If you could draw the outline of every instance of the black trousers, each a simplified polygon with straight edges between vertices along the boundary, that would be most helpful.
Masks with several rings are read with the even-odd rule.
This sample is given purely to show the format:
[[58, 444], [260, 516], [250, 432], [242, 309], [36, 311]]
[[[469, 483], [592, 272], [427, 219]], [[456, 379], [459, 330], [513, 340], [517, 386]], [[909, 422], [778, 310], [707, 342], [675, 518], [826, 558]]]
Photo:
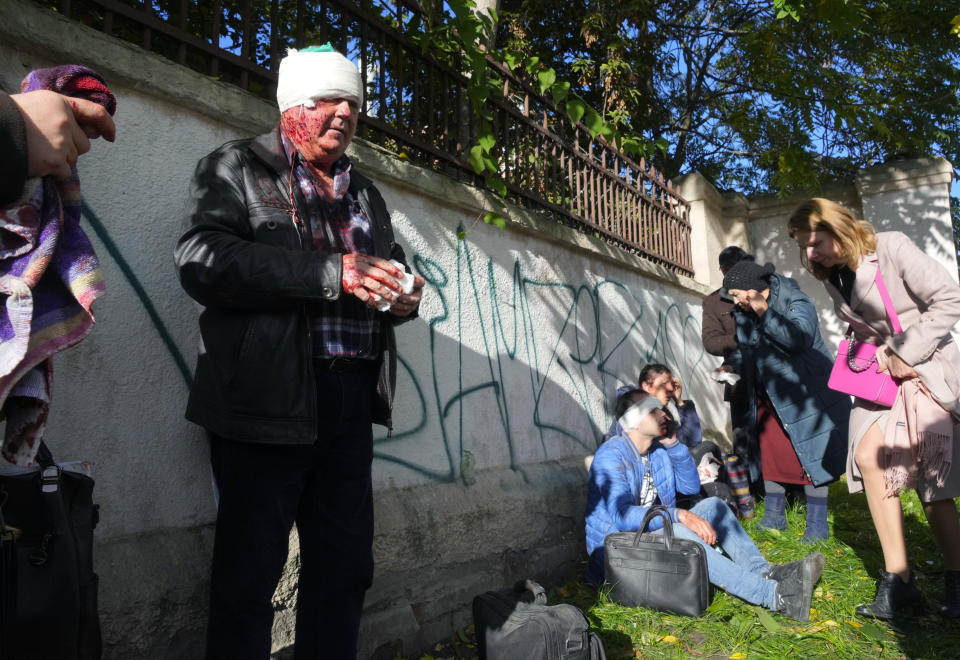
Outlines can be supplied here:
[[272, 597], [287, 559], [290, 528], [296, 523], [301, 548], [296, 618], [295, 660], [354, 659], [365, 593], [373, 578], [373, 509], [371, 475], [372, 451], [371, 404], [377, 376], [375, 368], [349, 373], [317, 372], [319, 429], [315, 445], [282, 445], [243, 443], [211, 436], [211, 462], [220, 495], [211, 579], [211, 599], [207, 643], [207, 660], [267, 660], [270, 655], [273, 614]]

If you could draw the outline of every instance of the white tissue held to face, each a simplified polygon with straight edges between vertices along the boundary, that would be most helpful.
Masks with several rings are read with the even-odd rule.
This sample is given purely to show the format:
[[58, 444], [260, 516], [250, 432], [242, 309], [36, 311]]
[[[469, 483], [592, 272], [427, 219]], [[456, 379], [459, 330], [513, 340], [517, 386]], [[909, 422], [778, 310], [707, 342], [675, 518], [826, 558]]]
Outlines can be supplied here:
[[[409, 294], [413, 291], [415, 276], [411, 273], [407, 272], [403, 264], [396, 260], [389, 261], [403, 272], [403, 276], [399, 279], [403, 294]], [[370, 292], [373, 299], [378, 302], [377, 307], [378, 311], [384, 312], [389, 311], [392, 305], [390, 301], [381, 299], [380, 295]]]
[[739, 375], [731, 372], [719, 370], [715, 370], [710, 373], [713, 380], [717, 382], [730, 384], [735, 386], [740, 379]]

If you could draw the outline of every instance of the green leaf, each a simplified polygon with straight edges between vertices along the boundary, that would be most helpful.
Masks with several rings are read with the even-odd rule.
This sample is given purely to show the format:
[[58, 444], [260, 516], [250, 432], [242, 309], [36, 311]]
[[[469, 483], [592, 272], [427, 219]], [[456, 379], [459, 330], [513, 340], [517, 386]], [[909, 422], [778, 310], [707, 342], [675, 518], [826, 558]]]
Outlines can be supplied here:
[[636, 155], [639, 150], [639, 146], [636, 140], [630, 138], [626, 138], [621, 140], [618, 144], [618, 148], [623, 152], [628, 155]]
[[457, 241], [461, 241], [465, 240], [466, 236], [466, 231], [462, 230], [457, 233]]
[[482, 157], [485, 168], [489, 171], [493, 173], [498, 173], [498, 167], [493, 158], [486, 154], [483, 154]]
[[481, 147], [484, 153], [489, 153], [496, 144], [496, 139], [492, 132], [488, 130], [483, 132], [477, 137], [476, 144]]
[[499, 17], [497, 12], [494, 8], [490, 7], [492, 8], [488, 8], [489, 15], [490, 15], [494, 23], [499, 23]]
[[555, 103], [559, 104], [567, 98], [571, 85], [569, 82], [563, 81], [554, 83], [550, 88], [550, 93], [553, 98]]
[[[494, 212], [487, 212], [483, 217], [483, 221], [488, 224], [491, 224], [503, 230], [506, 226], [506, 219], [500, 215]], [[468, 640], [463, 635], [462, 631], [460, 631], [462, 641], [467, 642]]]
[[781, 630], [781, 626], [774, 620], [772, 616], [767, 610], [757, 607], [753, 607], [754, 610], [760, 622], [769, 633], [776, 633]]
[[483, 172], [485, 168], [483, 157], [484, 156], [482, 148], [478, 145], [476, 145], [470, 148], [468, 160], [470, 164], [476, 173], [479, 174]]
[[587, 108], [584, 116], [583, 121], [587, 128], [590, 132], [592, 137], [594, 137], [601, 132], [604, 123], [600, 115], [592, 108]]
[[871, 623], [865, 623], [862, 628], [859, 629], [860, 632], [870, 638], [876, 641], [882, 642], [889, 641], [883, 630], [875, 624]]
[[585, 113], [586, 107], [585, 103], [577, 98], [574, 98], [567, 101], [565, 106], [566, 112], [572, 124], [575, 124], [581, 120]]
[[507, 191], [506, 185], [499, 177], [493, 176], [488, 176], [484, 179], [487, 185], [502, 197], [506, 197]]
[[486, 85], [472, 84], [467, 89], [468, 96], [475, 106], [479, 106], [485, 102], [489, 96], [490, 90]]
[[540, 93], [541, 95], [545, 94], [546, 90], [552, 87], [552, 86], [556, 80], [556, 73], [551, 67], [538, 73], [537, 77], [539, 81]]
[[[460, 641], [466, 644], [470, 641], [463, 630], [464, 629], [458, 629], [457, 634]], [[486, 215], [484, 218], [486, 222]], [[491, 215], [489, 212], [487, 215]]]
[[659, 150], [665, 155], [669, 146], [669, 142], [665, 138], [661, 137], [655, 141], [655, 147]]
[[518, 61], [518, 56], [511, 52], [504, 52], [503, 55], [503, 60], [510, 70], [516, 68]]
[[536, 68], [539, 63], [539, 57], [533, 56], [526, 60], [525, 67], [528, 73], [533, 74]]

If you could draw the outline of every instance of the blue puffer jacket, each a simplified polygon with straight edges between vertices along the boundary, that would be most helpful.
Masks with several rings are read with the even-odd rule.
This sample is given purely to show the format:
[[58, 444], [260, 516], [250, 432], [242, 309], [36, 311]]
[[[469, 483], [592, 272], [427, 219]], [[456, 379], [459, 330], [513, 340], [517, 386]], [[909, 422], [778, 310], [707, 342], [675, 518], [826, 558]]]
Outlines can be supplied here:
[[[848, 395], [827, 388], [833, 361], [820, 335], [817, 312], [812, 302], [801, 290], [795, 280], [775, 273], [771, 277], [767, 311], [759, 318], [751, 311], [734, 308], [737, 331], [738, 348], [728, 361], [745, 379], [751, 411], [749, 418], [755, 426], [757, 395], [765, 392], [793, 445], [804, 470], [816, 486], [832, 483], [844, 472], [846, 463], [848, 421], [851, 404]], [[749, 468], [751, 480], [762, 479], [759, 446], [753, 432], [747, 455], [741, 457]]]
[[[586, 541], [589, 557], [587, 578], [597, 585], [603, 580], [604, 540], [608, 534], [619, 531], [630, 531], [638, 529], [649, 507], [638, 506], [645, 468], [640, 455], [629, 438], [618, 436], [607, 441], [597, 450], [590, 469], [586, 519]], [[659, 496], [659, 503], [668, 507], [673, 521], [678, 523], [676, 504], [677, 492], [687, 495], [699, 494], [700, 484], [696, 466], [687, 447], [678, 442], [668, 449], [655, 442], [648, 452], [649, 464]], [[664, 522], [658, 515], [648, 526], [649, 531], [659, 529]]]

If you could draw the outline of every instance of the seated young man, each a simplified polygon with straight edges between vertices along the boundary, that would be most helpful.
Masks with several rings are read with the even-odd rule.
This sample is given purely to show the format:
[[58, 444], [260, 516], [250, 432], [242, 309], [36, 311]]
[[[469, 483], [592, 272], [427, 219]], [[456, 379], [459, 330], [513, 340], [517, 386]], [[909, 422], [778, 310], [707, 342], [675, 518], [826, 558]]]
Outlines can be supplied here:
[[[724, 463], [722, 452], [712, 441], [703, 441], [700, 420], [693, 400], [682, 400], [682, 384], [665, 365], [648, 363], [641, 371], [639, 376], [640, 390], [628, 385], [619, 387], [616, 393], [618, 399], [628, 392], [634, 392], [641, 396], [651, 395], [662, 403], [678, 440], [689, 448], [700, 474], [701, 490], [696, 494], [690, 495], [680, 494], [679, 507], [687, 509], [702, 497], [718, 496], [730, 503], [733, 499], [726, 478], [725, 470], [721, 469]], [[623, 429], [615, 417], [603, 438], [604, 442], [623, 433]]]
[[[634, 389], [618, 398], [615, 413], [624, 433], [605, 442], [598, 450], [591, 465], [586, 515], [586, 540], [589, 557], [587, 579], [596, 585], [603, 582], [605, 537], [612, 532], [637, 530], [649, 507], [658, 503], [669, 508], [676, 536], [694, 540], [707, 548], [707, 569], [711, 583], [742, 599], [801, 621], [808, 620], [813, 588], [822, 573], [825, 561], [822, 554], [815, 552], [800, 560], [785, 565], [771, 566], [763, 557], [728, 506], [714, 496], [700, 501], [689, 510], [676, 508], [677, 494], [695, 494], [700, 487], [697, 471], [689, 450], [673, 436], [663, 436], [668, 420], [658, 398]], [[648, 531], [661, 531], [663, 523], [659, 516], [650, 523]]]

